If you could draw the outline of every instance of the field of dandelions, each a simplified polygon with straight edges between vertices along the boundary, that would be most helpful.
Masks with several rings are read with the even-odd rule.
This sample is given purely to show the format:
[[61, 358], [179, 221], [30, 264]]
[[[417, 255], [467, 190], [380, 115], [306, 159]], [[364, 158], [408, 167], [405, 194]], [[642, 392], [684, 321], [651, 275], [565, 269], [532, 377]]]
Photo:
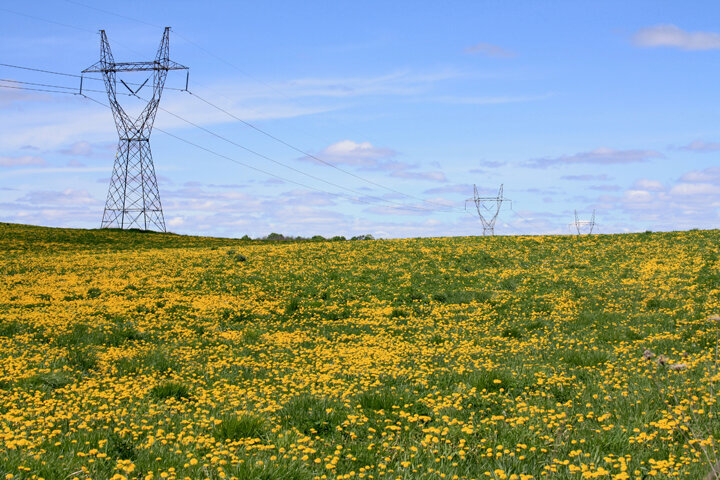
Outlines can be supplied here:
[[720, 315], [720, 231], [707, 231], [596, 236], [480, 237], [330, 242], [255, 242], [134, 232], [65, 230], [0, 224], [0, 479], [500, 479], [709, 479], [720, 454], [717, 347]]

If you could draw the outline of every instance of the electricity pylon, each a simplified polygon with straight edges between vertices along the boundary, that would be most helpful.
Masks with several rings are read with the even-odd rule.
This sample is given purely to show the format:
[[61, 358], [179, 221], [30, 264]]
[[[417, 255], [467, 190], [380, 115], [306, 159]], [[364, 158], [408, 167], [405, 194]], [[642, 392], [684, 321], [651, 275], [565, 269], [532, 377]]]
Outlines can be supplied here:
[[498, 193], [496, 197], [480, 197], [476, 185], [474, 185], [474, 197], [466, 200], [465, 205], [467, 211], [467, 202], [473, 202], [483, 226], [483, 236], [489, 235], [490, 236], [494, 235], [494, 227], [503, 202], [510, 200], [503, 197], [503, 186], [501, 183]]
[[[188, 68], [169, 60], [169, 37], [170, 27], [166, 27], [154, 61], [129, 62], [115, 63], [105, 31], [100, 29], [101, 43], [101, 60], [83, 71], [82, 74], [94, 72], [102, 74], [114, 119], [119, 136], [119, 141], [109, 189], [101, 224], [101, 228], [135, 228], [166, 231], [164, 217], [149, 142], [150, 136], [168, 71]], [[135, 98], [152, 77], [152, 96], [138, 117], [133, 121], [118, 102], [116, 94], [117, 72], [153, 72], [135, 91], [123, 79], [119, 80]]]
[[573, 225], [575, 226], [578, 235], [582, 235], [585, 230], [589, 236], [590, 233], [591, 235], [593, 230], [596, 225], [595, 220], [595, 209], [594, 209], [590, 220], [579, 220], [577, 210], [574, 211], [575, 216], [575, 221]]

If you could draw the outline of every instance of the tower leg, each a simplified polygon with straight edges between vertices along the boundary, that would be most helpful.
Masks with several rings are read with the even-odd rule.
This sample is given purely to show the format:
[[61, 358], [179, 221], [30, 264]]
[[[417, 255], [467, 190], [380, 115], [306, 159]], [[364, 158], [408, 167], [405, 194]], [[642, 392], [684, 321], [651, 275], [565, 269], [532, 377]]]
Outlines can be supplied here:
[[121, 139], [119, 143], [102, 221], [101, 228], [118, 228], [122, 229], [133, 228], [144, 230], [153, 230], [166, 231], [155, 171], [148, 139]]
[[149, 141], [140, 141], [141, 156], [142, 160], [141, 169], [144, 202], [143, 206], [144, 212], [145, 229], [156, 229], [165, 233], [166, 229], [157, 180], [154, 167]]

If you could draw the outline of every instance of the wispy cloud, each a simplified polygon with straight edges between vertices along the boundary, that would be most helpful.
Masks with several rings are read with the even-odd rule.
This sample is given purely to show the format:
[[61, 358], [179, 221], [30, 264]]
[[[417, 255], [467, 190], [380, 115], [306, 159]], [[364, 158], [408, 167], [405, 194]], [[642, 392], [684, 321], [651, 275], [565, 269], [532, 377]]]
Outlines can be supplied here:
[[705, 50], [720, 49], [720, 34], [713, 32], [689, 32], [671, 24], [665, 24], [640, 29], [633, 36], [632, 41], [634, 45], [642, 47], [670, 47], [685, 50]]
[[242, 106], [246, 108], [266, 105], [270, 102], [276, 102], [281, 105], [304, 100], [333, 99], [346, 99], [370, 96], [410, 96], [428, 92], [439, 83], [457, 79], [467, 74], [452, 69], [446, 69], [433, 72], [420, 72], [408, 70], [398, 70], [376, 75], [355, 76], [302, 77], [284, 81], [254, 82], [247, 82], [240, 79], [232, 79], [214, 84], [209, 87], [198, 88], [197, 93], [214, 98], [225, 107]]
[[590, 190], [601, 191], [609, 192], [622, 190], [622, 187], [621, 187], [617, 185], [592, 185], [588, 187]]
[[435, 171], [417, 172], [405, 170], [396, 170], [391, 173], [390, 176], [398, 178], [412, 179], [417, 180], [424, 180], [438, 182], [443, 182], [447, 181], [446, 177], [444, 173], [439, 171]]
[[438, 194], [457, 193], [464, 194], [468, 196], [472, 196], [473, 190], [473, 184], [454, 184], [452, 185], [447, 185], [439, 187], [435, 187], [430, 189], [425, 190], [423, 193], [428, 195], [433, 194]]
[[582, 175], [568, 175], [560, 177], [564, 180], [577, 181], [605, 181], [613, 179], [605, 174], [601, 174], [597, 175], [593, 174], [584, 174]]
[[78, 156], [89, 157], [95, 156], [100, 152], [96, 151], [99, 149], [103, 151], [102, 154], [115, 147], [114, 144], [104, 144], [100, 146], [86, 141], [78, 141], [58, 150], [58, 153], [65, 155], [76, 157]]
[[680, 150], [695, 152], [700, 153], [712, 152], [720, 150], [720, 142], [708, 142], [700, 140], [696, 140], [686, 145], [678, 147], [674, 147], [673, 149]]
[[76, 206], [98, 204], [100, 203], [86, 190], [81, 190], [68, 189], [61, 191], [33, 191], [29, 192], [18, 200], [35, 206], [66, 206], [68, 205], [78, 207]]
[[516, 56], [516, 53], [496, 45], [483, 42], [481, 42], [465, 48], [464, 52], [468, 54], [481, 54], [485, 56], [496, 58], [510, 58]]
[[555, 165], [584, 164], [600, 164], [604, 165], [615, 164], [623, 164], [643, 162], [656, 158], [664, 158], [662, 154], [653, 150], [617, 150], [609, 148], [599, 148], [590, 151], [557, 157], [547, 157], [532, 159], [525, 162], [525, 166], [536, 168], [543, 168]]
[[[19, 169], [2, 172], [0, 172], [0, 178], [8, 177], [12, 176], [31, 175], [65, 174], [98, 172], [109, 172], [110, 168], [109, 166], [107, 167], [59, 167], [37, 168], [31, 168]], [[107, 183], [110, 179], [103, 179], [101, 183]]]
[[[282, 82], [250, 83], [233, 79], [197, 88], [195, 93], [246, 121], [285, 119], [319, 114], [347, 108], [351, 99], [375, 96], [426, 96], [438, 83], [458, 78], [461, 74], [451, 69], [434, 72], [395, 71], [375, 76], [298, 78]], [[17, 149], [28, 144], [38, 146], [44, 150], [54, 149], [74, 143], [78, 149], [82, 143], [116, 139], [115, 127], [109, 110], [84, 99], [71, 96], [67, 98], [44, 95], [33, 95], [0, 89], [0, 105], [11, 104], [24, 106], [11, 115], [0, 116], [0, 148]], [[206, 104], [191, 95], [168, 91], [163, 100], [163, 108], [199, 125], [205, 126], [236, 122], [234, 118]], [[155, 124], [162, 128], [184, 128], [190, 125], [172, 115], [160, 110]], [[96, 93], [98, 99], [105, 103], [102, 93]]]
[[680, 179], [681, 182], [699, 183], [720, 183], [720, 167], [710, 167], [703, 170], [697, 170], [688, 172], [683, 175]]
[[5, 167], [28, 166], [39, 166], [47, 164], [42, 157], [29, 155], [23, 156], [0, 156], [0, 166]]
[[670, 193], [672, 195], [688, 196], [707, 195], [720, 195], [720, 186], [715, 184], [707, 183], [679, 183], [671, 188]]
[[436, 83], [458, 78], [461, 74], [453, 70], [445, 70], [436, 72], [424, 73], [405, 70], [376, 76], [352, 77], [300, 78], [277, 84], [270, 90], [266, 89], [256, 90], [256, 97], [261, 91], [276, 97], [278, 91], [282, 91], [284, 96], [299, 97], [352, 97], [374, 95], [410, 95], [425, 92]]
[[52, 96], [48, 94], [43, 94], [36, 92], [27, 91], [14, 88], [7, 88], [17, 86], [17, 84], [5, 82], [6, 88], [0, 88], [0, 106], [6, 107], [12, 104], [28, 101], [42, 102], [52, 101]]
[[543, 94], [537, 95], [513, 96], [502, 96], [480, 97], [445, 96], [430, 97], [430, 100], [441, 103], [456, 104], [460, 105], [464, 104], [471, 105], [493, 105], [529, 102], [545, 100], [552, 97], [553, 93], [547, 93]]

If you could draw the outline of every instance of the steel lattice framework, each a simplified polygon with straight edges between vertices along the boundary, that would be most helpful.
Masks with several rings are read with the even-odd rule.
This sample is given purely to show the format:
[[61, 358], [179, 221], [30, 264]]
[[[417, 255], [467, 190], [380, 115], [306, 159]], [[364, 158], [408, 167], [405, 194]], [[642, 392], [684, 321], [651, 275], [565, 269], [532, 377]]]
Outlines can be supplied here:
[[571, 225], [574, 225], [576, 229], [578, 235], [582, 234], [586, 231], [588, 235], [592, 234], [593, 230], [596, 225], [595, 220], [595, 214], [596, 212], [594, 208], [592, 215], [591, 220], [579, 220], [578, 214], [576, 209], [575, 212], [575, 222]]
[[503, 202], [510, 200], [503, 197], [503, 186], [501, 183], [498, 193], [496, 197], [480, 197], [476, 185], [474, 185], [474, 197], [466, 200], [465, 206], [467, 211], [467, 203], [471, 202], [475, 204], [477, 212], [483, 226], [483, 235], [494, 236], [494, 227]]
[[[169, 39], [170, 27], [166, 27], [154, 61], [115, 63], [105, 31], [101, 29], [101, 60], [83, 71], [82, 74], [94, 72], [102, 74], [114, 119], [119, 136], [119, 141], [109, 189], [100, 228], [140, 229], [166, 231], [164, 218], [155, 171], [150, 148], [149, 140], [168, 71], [173, 70], [187, 70], [187, 68], [169, 59]], [[152, 95], [137, 119], [132, 120], [117, 100], [117, 73], [152, 71], [151, 77], [147, 79], [135, 91], [121, 78], [121, 82], [136, 98], [138, 93], [152, 77]]]

